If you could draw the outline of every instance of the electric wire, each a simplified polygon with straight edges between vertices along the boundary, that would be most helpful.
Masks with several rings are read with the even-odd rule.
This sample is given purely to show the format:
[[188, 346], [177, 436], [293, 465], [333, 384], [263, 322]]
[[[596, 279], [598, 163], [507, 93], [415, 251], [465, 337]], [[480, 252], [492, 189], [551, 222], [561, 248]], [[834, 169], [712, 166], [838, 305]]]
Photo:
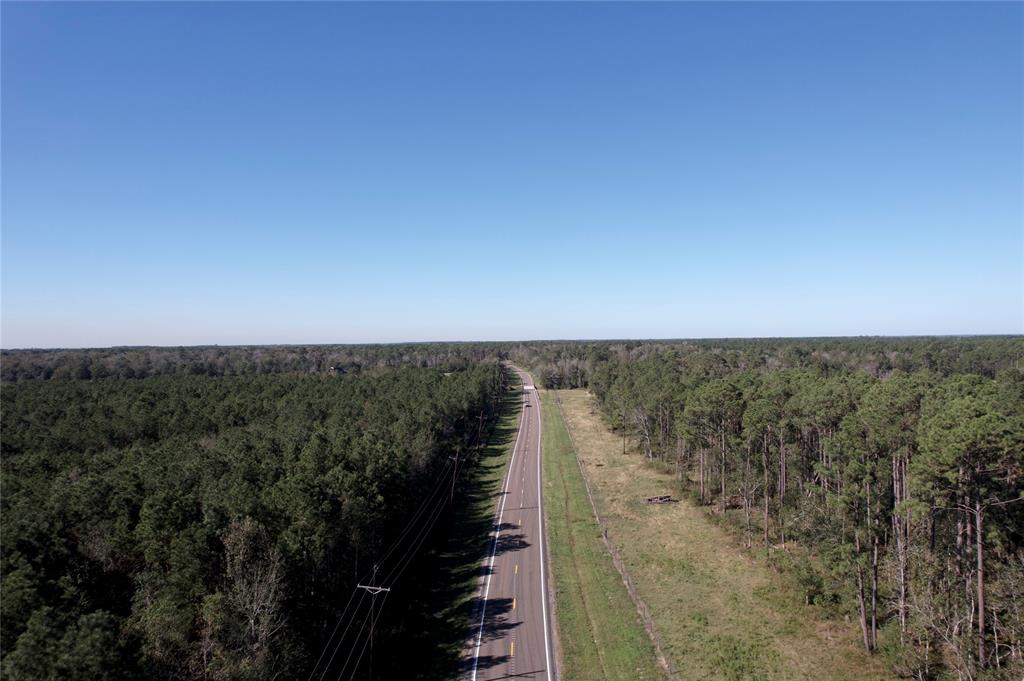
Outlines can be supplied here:
[[446, 505], [442, 498], [441, 503], [436, 504], [428, 516], [427, 519], [410, 544], [410, 548], [387, 574], [382, 581], [382, 583], [394, 583], [415, 556], [430, 533], [444, 509]]
[[[446, 481], [448, 469], [452, 466], [449, 458], [434, 482], [434, 488], [429, 495], [423, 498], [418, 509], [407, 522], [403, 530], [380, 561], [387, 559], [401, 543], [415, 525], [432, 500], [443, 487], [443, 483]], [[312, 669], [307, 681], [311, 681], [326, 652], [330, 647], [336, 633], [345, 619], [349, 607], [357, 589], [354, 589], [338, 620], [332, 633], [324, 645], [316, 663]], [[372, 575], [372, 570], [364, 573], [363, 578], [357, 581], [361, 582]], [[346, 628], [346, 633], [351, 624], [351, 620]], [[358, 612], [358, 604], [355, 612]], [[327, 666], [329, 669], [330, 661]]]
[[419, 550], [430, 534], [444, 509], [446, 504], [442, 503], [437, 505], [414, 539], [409, 549], [402, 558], [385, 577], [382, 583], [394, 583], [401, 576], [411, 563]]
[[[353, 644], [349, 651], [339, 672], [338, 679], [340, 680], [343, 676], [356, 649], [358, 642], [366, 629], [367, 623], [371, 620], [372, 612], [372, 608], [368, 611], [365, 617]], [[364, 641], [364, 648], [366, 644]]]
[[[365, 653], [373, 631], [374, 627], [382, 609], [390, 592], [384, 592], [384, 596], [378, 609], [371, 619], [370, 630], [370, 634], [364, 642], [363, 646], [352, 670], [352, 674], [348, 678], [353, 679], [359, 668], [359, 665]], [[342, 676], [339, 675], [338, 679], [341, 680]], [[344, 668], [341, 672], [344, 673]]]
[[352, 624], [355, 620], [357, 614], [367, 594], [367, 591], [362, 591], [362, 594], [351, 619], [348, 623], [342, 635], [337, 642], [331, 656], [320, 675], [319, 681], [323, 681], [324, 678], [339, 650], [341, 645], [344, 641]]
[[430, 501], [442, 488], [442, 484], [447, 478], [447, 473], [452, 464], [451, 459], [448, 459], [445, 464], [434, 483], [434, 487], [429, 495], [423, 499], [418, 509], [407, 522], [405, 527], [398, 537], [392, 544], [388, 551], [377, 561], [380, 564], [384, 563], [397, 548], [407, 535], [427, 507]]
[[[402, 531], [376, 564], [384, 563], [398, 548], [416, 525], [427, 509], [434, 505], [428, 516], [428, 520], [418, 532], [410, 544], [410, 548], [380, 583], [391, 583], [399, 578], [408, 567], [432, 530], [445, 506], [443, 502], [438, 504], [435, 499], [443, 488], [449, 471], [452, 467], [453, 458], [448, 458], [433, 484], [432, 490], [421, 502], [418, 508], [407, 521]], [[307, 680], [311, 681], [317, 669], [347, 613], [354, 596], [354, 589], [331, 635], [324, 645], [320, 655]], [[358, 613], [366, 593], [364, 591], [345, 629], [320, 677], [322, 681]], [[453, 483], [459, 472], [459, 460], [456, 456], [453, 474]], [[372, 570], [365, 573], [359, 583], [372, 575]], [[481, 439], [478, 434], [476, 445]]]
[[342, 623], [355, 596], [357, 590], [353, 589], [347, 602], [342, 612], [338, 617], [336, 624], [330, 636], [324, 646], [316, 662], [311, 670], [307, 681], [311, 681], [325, 654], [333, 641], [336, 634]]

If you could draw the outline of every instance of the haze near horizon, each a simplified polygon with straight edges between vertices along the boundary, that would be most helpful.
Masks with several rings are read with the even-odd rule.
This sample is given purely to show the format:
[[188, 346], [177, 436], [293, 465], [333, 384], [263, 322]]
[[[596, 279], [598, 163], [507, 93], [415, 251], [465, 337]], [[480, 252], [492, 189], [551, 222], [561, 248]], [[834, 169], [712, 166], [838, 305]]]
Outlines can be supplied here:
[[968, 334], [1024, 333], [1022, 206], [1024, 202], [1024, 6], [1016, 3], [496, 4], [128, 4], [4, 2], [2, 12], [2, 348], [539, 339]]

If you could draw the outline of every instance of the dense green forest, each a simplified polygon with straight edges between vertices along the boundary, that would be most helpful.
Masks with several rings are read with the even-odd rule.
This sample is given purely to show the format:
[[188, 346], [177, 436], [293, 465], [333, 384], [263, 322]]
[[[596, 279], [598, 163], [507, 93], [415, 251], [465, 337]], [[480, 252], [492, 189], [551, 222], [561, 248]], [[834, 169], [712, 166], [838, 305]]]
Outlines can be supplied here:
[[1019, 367], [1024, 339], [1003, 337], [970, 339], [875, 339], [626, 344], [620, 343], [521, 345], [510, 354], [534, 368], [547, 386], [589, 386], [611, 426], [624, 432], [654, 464], [673, 467], [697, 501], [740, 527], [748, 546], [762, 546], [796, 574], [808, 601], [858, 618], [866, 650], [886, 655], [897, 673], [908, 678], [1020, 679], [1024, 670], [1024, 376]]
[[[698, 502], [734, 526], [752, 550], [763, 550], [797, 577], [810, 604], [859, 619], [865, 648], [886, 656], [897, 672], [909, 678], [1018, 679], [1024, 668], [1024, 377], [1020, 368], [1024, 339], [1017, 337], [943, 338], [560, 342], [4, 351], [0, 368], [2, 482], [0, 536], [2, 677], [6, 679], [216, 679], [337, 678], [363, 655], [369, 598], [355, 595], [357, 582], [405, 580], [450, 487], [472, 464], [497, 412], [507, 377], [497, 360], [507, 358], [530, 368], [545, 387], [590, 387], [609, 422], [656, 465], [671, 467]], [[422, 621], [404, 617], [401, 593], [374, 613], [379, 647], [420, 637]], [[383, 679], [410, 661], [394, 655], [377, 667]]]
[[0, 381], [9, 382], [40, 379], [45, 380], [124, 378], [135, 379], [161, 375], [191, 375], [224, 376], [287, 373], [350, 373], [373, 368], [408, 366], [452, 369], [465, 368], [476, 362], [497, 356], [499, 345], [492, 343], [409, 343], [388, 345], [316, 345], [153, 347], [123, 347], [77, 350], [55, 349], [0, 350]]
[[[2, 386], [2, 673], [4, 679], [241, 679], [336, 678], [360, 663], [351, 653], [367, 647], [367, 631], [351, 626], [362, 599], [353, 597], [358, 580], [399, 583], [460, 474], [472, 465], [503, 393], [507, 373], [495, 362], [478, 362], [462, 353], [442, 369], [404, 367], [362, 370], [354, 374], [283, 374], [212, 377], [187, 371], [137, 380], [117, 378], [74, 380], [75, 366], [95, 366], [97, 351], [67, 355], [68, 380], [58, 380], [65, 366], [57, 366], [51, 380], [24, 380]], [[375, 612], [378, 646], [420, 635], [401, 616], [401, 597]], [[378, 363], [419, 363], [390, 351], [367, 352]], [[434, 359], [447, 355], [446, 349], [433, 347]]]
[[670, 353], [689, 357], [688, 362], [700, 372], [717, 373], [746, 369], [771, 370], [786, 368], [809, 369], [826, 376], [833, 373], [856, 371], [882, 379], [897, 369], [906, 372], [925, 370], [936, 374], [971, 373], [991, 377], [1002, 371], [1024, 368], [1024, 342], [1020, 337], [992, 336], [988, 337], [869, 337], [845, 338], [668, 340], [640, 341], [633, 340], [578, 342], [567, 341], [518, 343], [502, 346], [503, 355], [533, 369], [537, 381], [549, 388], [585, 388], [595, 367], [610, 361], [632, 362], [653, 354]]

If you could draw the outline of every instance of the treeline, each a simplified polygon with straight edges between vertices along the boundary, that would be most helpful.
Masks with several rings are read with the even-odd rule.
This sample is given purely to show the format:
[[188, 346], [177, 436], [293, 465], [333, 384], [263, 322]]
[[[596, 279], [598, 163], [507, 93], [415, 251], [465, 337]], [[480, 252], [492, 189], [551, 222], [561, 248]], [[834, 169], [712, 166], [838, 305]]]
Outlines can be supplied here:
[[701, 355], [709, 365], [722, 365], [735, 370], [753, 368], [805, 368], [825, 374], [838, 371], [861, 371], [880, 378], [898, 370], [906, 372], [925, 370], [938, 374], [973, 373], [993, 377], [997, 372], [1021, 365], [1024, 355], [1020, 339], [1009, 337], [919, 338], [741, 339], [658, 341], [566, 341], [431, 343], [367, 345], [194, 346], [190, 347], [123, 347], [92, 349], [33, 349], [0, 351], [0, 381], [8, 383], [29, 380], [82, 380], [111, 378], [134, 379], [166, 375], [232, 376], [289, 373], [301, 374], [350, 373], [373, 368], [412, 366], [459, 370], [484, 360], [510, 359], [533, 369], [536, 379], [547, 387], [585, 387], [595, 366], [608, 360], [634, 361], [651, 354], [668, 353]]
[[[374, 566], [393, 581], [401, 578], [459, 472], [472, 463], [505, 387], [506, 373], [493, 361], [457, 371], [404, 367], [343, 376], [272, 375], [235, 377], [163, 376], [144, 380], [28, 381], [2, 386], [2, 479], [0, 551], [3, 590], [0, 670], [4, 679], [249, 679], [337, 677], [345, 654], [356, 643], [332, 636], [359, 579], [372, 579]], [[377, 636], [402, 639], [419, 633], [403, 630], [403, 619], [383, 613]]]
[[[823, 350], [797, 344], [751, 343], [751, 347], [618, 348], [586, 366], [586, 381], [611, 425], [626, 434], [651, 461], [676, 469], [698, 502], [740, 524], [749, 546], [762, 546], [796, 573], [808, 601], [857, 616], [866, 650], [884, 652], [899, 675], [919, 679], [1020, 679], [1024, 669], [1024, 374], [1014, 367], [1022, 339], [967, 341], [896, 342], [889, 352], [874, 347], [879, 341], [853, 341]], [[592, 347], [554, 349], [564, 355], [587, 356]], [[873, 362], [881, 353], [895, 364], [881, 372]]]
[[517, 343], [504, 346], [507, 356], [522, 365], [531, 367], [538, 382], [548, 388], [586, 388], [595, 367], [609, 361], [626, 362], [636, 361], [649, 355], [666, 353], [691, 357], [690, 362], [694, 370], [708, 372], [737, 371], [746, 369], [773, 370], [789, 368], [807, 369], [826, 376], [838, 372], [862, 372], [881, 379], [897, 371], [907, 372], [926, 371], [944, 376], [956, 373], [972, 373], [990, 377], [1008, 369], [1024, 367], [1024, 344], [1019, 337], [996, 336], [992, 337], [953, 337], [777, 339], [736, 339], [574, 342], [570, 341]]
[[480, 361], [498, 357], [498, 345], [493, 343], [410, 343], [387, 345], [312, 345], [156, 347], [124, 347], [73, 350], [51, 349], [3, 350], [0, 354], [0, 381], [9, 382], [32, 380], [81, 380], [111, 378], [134, 379], [166, 375], [230, 376], [287, 373], [349, 373], [374, 368], [409, 366], [462, 370]]

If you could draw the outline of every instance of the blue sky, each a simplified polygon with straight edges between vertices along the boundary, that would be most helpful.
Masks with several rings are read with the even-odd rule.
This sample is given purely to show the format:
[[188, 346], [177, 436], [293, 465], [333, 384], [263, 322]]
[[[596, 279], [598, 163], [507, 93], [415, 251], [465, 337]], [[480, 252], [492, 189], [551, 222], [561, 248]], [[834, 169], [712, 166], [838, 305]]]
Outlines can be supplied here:
[[1022, 215], [1024, 176], [1024, 6], [1018, 3], [440, 4], [2, 3], [2, 347], [357, 342], [414, 340], [1003, 333], [1024, 332]]

